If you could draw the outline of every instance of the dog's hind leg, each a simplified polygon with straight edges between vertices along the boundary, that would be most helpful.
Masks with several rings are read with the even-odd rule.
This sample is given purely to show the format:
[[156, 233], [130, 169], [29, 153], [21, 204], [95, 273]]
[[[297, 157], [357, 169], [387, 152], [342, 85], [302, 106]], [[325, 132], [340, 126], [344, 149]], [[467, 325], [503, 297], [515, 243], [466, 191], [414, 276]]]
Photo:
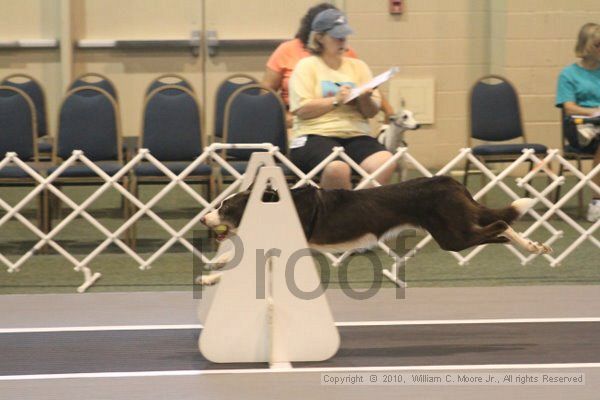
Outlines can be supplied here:
[[499, 243], [505, 243], [509, 242], [509, 239], [500, 235], [509, 227], [507, 223], [503, 221], [496, 221], [492, 223], [480, 228], [478, 227], [474, 229], [474, 237], [472, 241], [472, 245], [490, 244]]
[[445, 229], [443, 230], [433, 229], [429, 231], [442, 249], [449, 251], [461, 251], [470, 247], [488, 243], [499, 243], [506, 242], [501, 239], [496, 238], [505, 231], [509, 226], [503, 221], [497, 221], [484, 227], [473, 226], [462, 229]]
[[507, 243], [509, 240], [505, 237], [499, 236], [510, 226], [504, 221], [499, 220], [489, 224], [483, 227], [475, 229], [475, 234], [480, 237], [477, 245], [485, 244], [500, 243]]
[[509, 226], [501, 235], [507, 238], [514, 244], [532, 253], [541, 254], [545, 254], [552, 253], [552, 248], [541, 243], [532, 241], [526, 238], [525, 238]]
[[508, 243], [511, 241], [507, 238], [502, 236], [497, 236], [492, 238], [486, 239], [480, 243], [478, 244], [503, 244]]

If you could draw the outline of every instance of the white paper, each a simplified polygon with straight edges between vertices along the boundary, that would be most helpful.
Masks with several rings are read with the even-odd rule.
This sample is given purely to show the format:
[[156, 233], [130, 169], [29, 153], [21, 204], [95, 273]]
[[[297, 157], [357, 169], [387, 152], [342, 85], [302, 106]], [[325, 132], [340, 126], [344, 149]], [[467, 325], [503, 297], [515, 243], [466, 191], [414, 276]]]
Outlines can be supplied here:
[[352, 89], [349, 96], [345, 99], [344, 103], [347, 103], [358, 97], [360, 94], [369, 89], [373, 89], [379, 86], [383, 83], [387, 81], [392, 77], [399, 71], [399, 67], [392, 67], [391, 69], [375, 77], [370, 81], [358, 87]]
[[596, 112], [591, 115], [573, 115], [572, 114], [571, 119], [584, 119], [595, 118], [600, 116], [600, 111]]

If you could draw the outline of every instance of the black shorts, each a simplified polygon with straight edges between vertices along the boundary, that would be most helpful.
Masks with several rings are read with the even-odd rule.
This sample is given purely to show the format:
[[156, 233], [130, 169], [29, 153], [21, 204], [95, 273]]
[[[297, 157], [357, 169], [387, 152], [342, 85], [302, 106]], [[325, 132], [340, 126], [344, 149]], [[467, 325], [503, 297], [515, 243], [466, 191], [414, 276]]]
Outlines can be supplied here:
[[[374, 138], [366, 135], [343, 139], [341, 138], [313, 135], [305, 135], [306, 141], [301, 147], [294, 147], [293, 141], [290, 147], [290, 159], [296, 166], [306, 173], [312, 170], [328, 156], [332, 153], [334, 147], [344, 147], [346, 154], [358, 164], [373, 154], [387, 149]], [[300, 137], [294, 140], [302, 140]]]

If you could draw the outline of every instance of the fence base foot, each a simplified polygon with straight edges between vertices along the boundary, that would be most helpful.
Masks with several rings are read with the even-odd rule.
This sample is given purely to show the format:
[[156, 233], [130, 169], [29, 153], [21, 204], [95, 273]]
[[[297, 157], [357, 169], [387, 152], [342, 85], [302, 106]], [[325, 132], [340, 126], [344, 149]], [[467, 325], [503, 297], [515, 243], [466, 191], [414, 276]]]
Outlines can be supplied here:
[[77, 292], [79, 293], [83, 293], [90, 287], [102, 276], [101, 273], [96, 272], [96, 273], [89, 275], [91, 276], [86, 276], [86, 278], [83, 284], [77, 288]]

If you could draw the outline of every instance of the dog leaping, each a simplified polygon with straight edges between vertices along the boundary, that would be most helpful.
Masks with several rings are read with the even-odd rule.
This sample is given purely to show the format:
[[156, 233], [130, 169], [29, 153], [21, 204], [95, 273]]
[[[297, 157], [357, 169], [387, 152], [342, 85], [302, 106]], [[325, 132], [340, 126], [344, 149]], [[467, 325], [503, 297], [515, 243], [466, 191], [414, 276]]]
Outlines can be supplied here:
[[[391, 239], [398, 235], [403, 228], [412, 227], [427, 230], [443, 250], [458, 251], [484, 244], [512, 243], [528, 252], [539, 254], [551, 253], [552, 249], [546, 245], [527, 239], [513, 229], [510, 225], [527, 211], [535, 201], [527, 198], [517, 199], [505, 208], [491, 209], [475, 201], [464, 185], [450, 177], [437, 176], [429, 178], [418, 178], [395, 184], [360, 190], [324, 190], [308, 185], [290, 191], [305, 235], [309, 246], [315, 250], [335, 253], [358, 249], [367, 249], [375, 246], [381, 239]], [[200, 221], [210, 228], [220, 227], [219, 240], [236, 233], [250, 195], [250, 189], [232, 196], [223, 201], [219, 208], [205, 215]], [[219, 280], [218, 274], [201, 275], [197, 282], [201, 284], [212, 284]], [[233, 258], [233, 254], [224, 253], [212, 265], [217, 268]], [[263, 198], [277, 199], [277, 193], [271, 189]]]

